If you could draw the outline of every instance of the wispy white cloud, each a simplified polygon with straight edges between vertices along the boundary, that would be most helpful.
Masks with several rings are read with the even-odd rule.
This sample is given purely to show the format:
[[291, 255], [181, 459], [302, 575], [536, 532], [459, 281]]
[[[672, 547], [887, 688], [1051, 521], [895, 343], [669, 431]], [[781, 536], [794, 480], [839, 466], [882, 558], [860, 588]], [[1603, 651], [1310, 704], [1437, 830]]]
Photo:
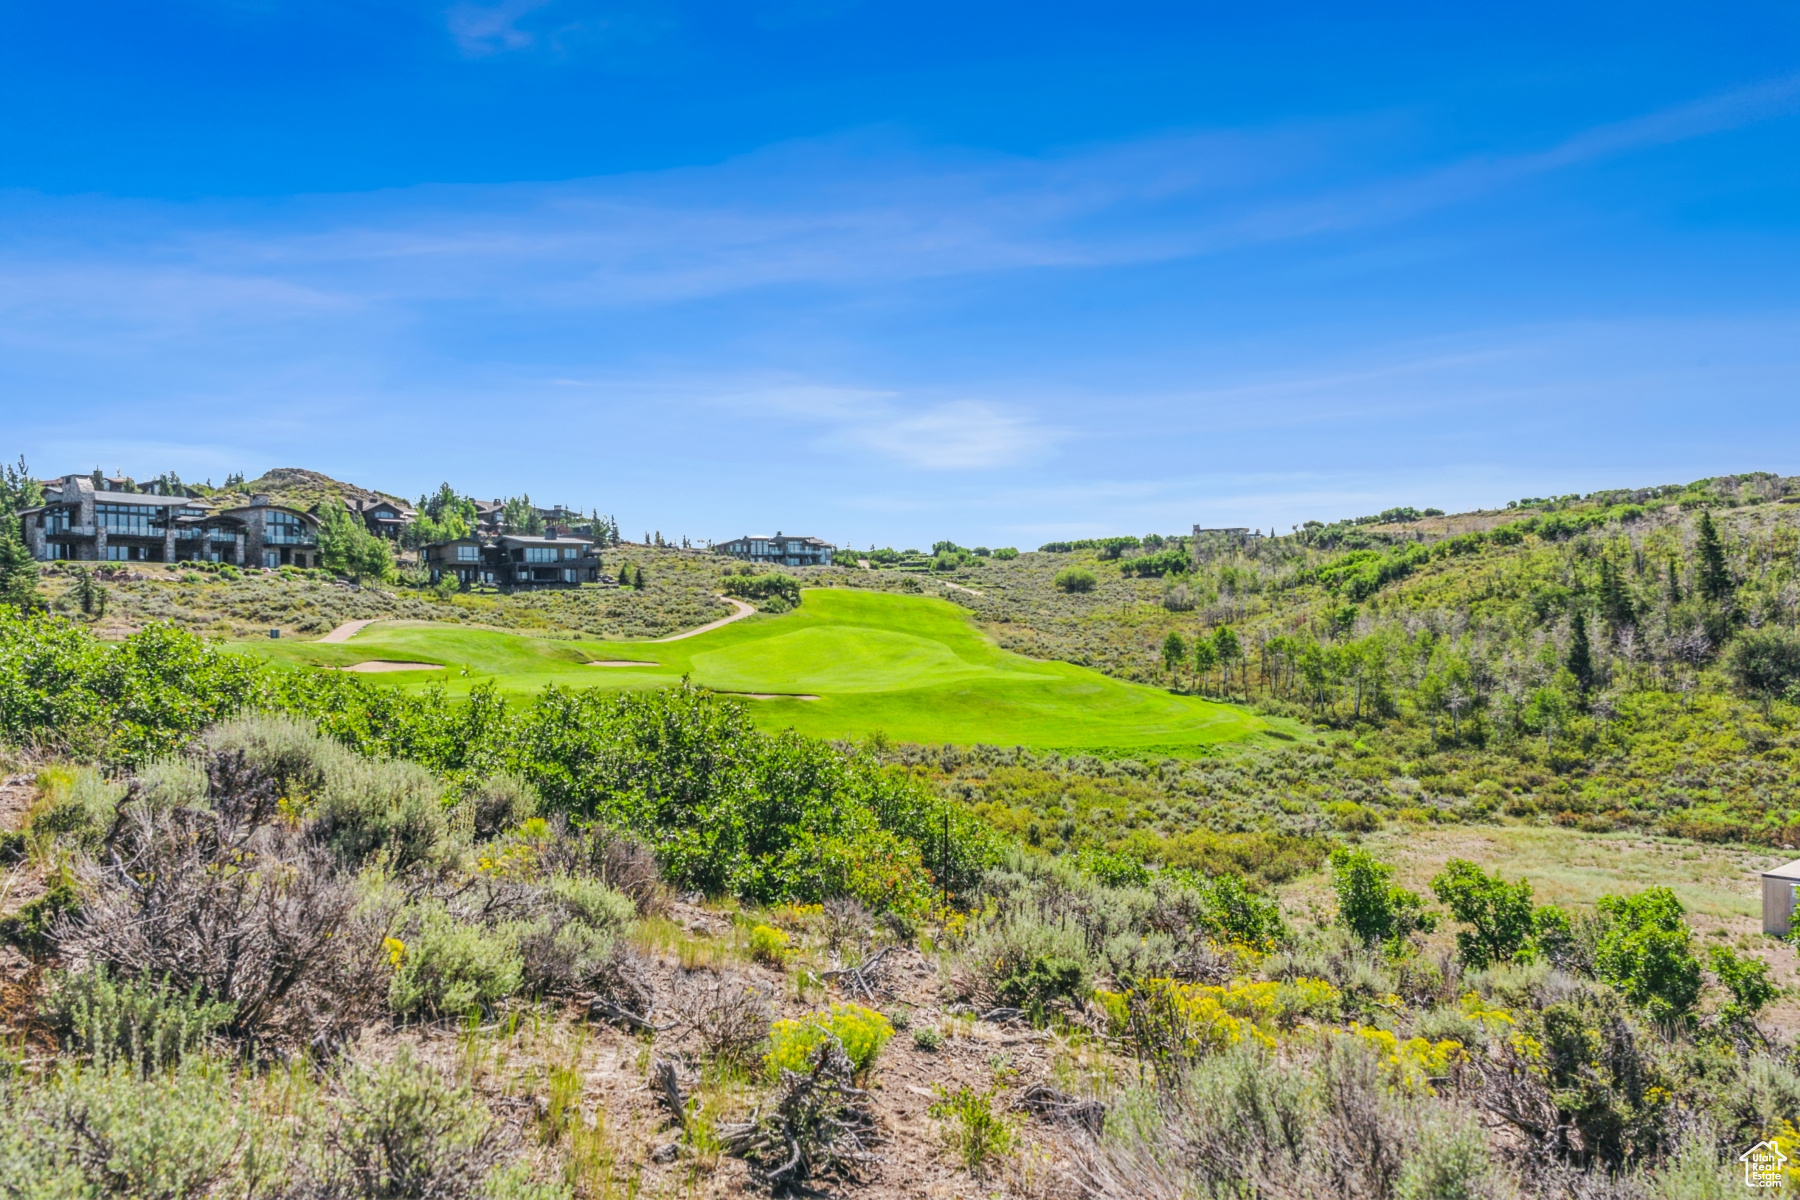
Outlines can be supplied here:
[[[0, 270], [15, 280], [35, 269], [73, 281], [69, 265], [104, 257], [91, 298], [106, 307], [140, 303], [147, 319], [159, 319], [162, 292], [210, 281], [226, 297], [265, 284], [268, 303], [282, 307], [285, 292], [348, 303], [397, 306], [472, 302], [517, 308], [604, 309], [684, 302], [773, 287], [861, 289], [934, 278], [1170, 261], [1389, 225], [1496, 191], [1528, 177], [1793, 112], [1800, 106], [1800, 77], [1778, 80], [1582, 132], [1544, 150], [1472, 157], [1438, 167], [1362, 178], [1341, 151], [1388, 120], [1160, 137], [1036, 157], [911, 148], [879, 133], [774, 147], [717, 164], [552, 184], [415, 188], [369, 194], [313, 197], [274, 206], [217, 203], [182, 206], [94, 202], [81, 229], [37, 226], [32, 198], [15, 195], [7, 207], [14, 238], [0, 238]], [[470, 51], [528, 44], [533, 35], [518, 24], [550, 0], [507, 0], [451, 10]], [[129, 283], [122, 289], [98, 284], [107, 270]], [[99, 238], [108, 230], [141, 230], [136, 238]]]
[[446, 14], [446, 22], [451, 35], [465, 54], [476, 57], [529, 47], [536, 39], [534, 33], [517, 27], [519, 20], [528, 14], [552, 4], [555, 0], [500, 0], [496, 3], [482, 4], [465, 0], [452, 6]]
[[851, 426], [841, 434], [849, 442], [875, 451], [906, 465], [927, 470], [981, 470], [1014, 466], [1043, 452], [1059, 440], [1059, 434], [1040, 425], [1029, 416], [977, 401], [957, 401], [929, 407], [914, 413]]

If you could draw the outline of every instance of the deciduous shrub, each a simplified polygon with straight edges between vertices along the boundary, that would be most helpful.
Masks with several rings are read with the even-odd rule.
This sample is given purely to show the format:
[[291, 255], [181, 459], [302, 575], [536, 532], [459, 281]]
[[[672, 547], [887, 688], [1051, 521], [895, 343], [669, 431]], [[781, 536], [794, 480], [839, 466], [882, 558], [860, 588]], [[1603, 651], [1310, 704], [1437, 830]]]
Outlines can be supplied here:
[[1692, 1012], [1704, 984], [1700, 964], [1692, 949], [1691, 932], [1685, 921], [1685, 910], [1669, 887], [1656, 887], [1628, 896], [1602, 896], [1596, 904], [1604, 924], [1595, 948], [1594, 963], [1598, 976], [1619, 989], [1627, 1000], [1657, 1019], [1681, 1019]]
[[1496, 962], [1507, 962], [1527, 948], [1535, 928], [1532, 886], [1524, 879], [1507, 886], [1497, 873], [1490, 877], [1471, 862], [1452, 858], [1431, 882], [1432, 891], [1457, 920], [1472, 927], [1456, 933], [1458, 951], [1466, 965], [1477, 970]]
[[1381, 942], [1399, 943], [1415, 932], [1428, 932], [1435, 927], [1435, 918], [1423, 908], [1423, 902], [1418, 895], [1391, 883], [1393, 867], [1377, 860], [1365, 850], [1339, 847], [1330, 856], [1332, 884], [1336, 894], [1340, 922], [1365, 944]]
[[1083, 593], [1092, 591], [1097, 583], [1097, 578], [1092, 571], [1081, 567], [1068, 567], [1058, 572], [1054, 578], [1054, 585], [1058, 590], [1069, 593]]
[[729, 575], [721, 581], [726, 594], [753, 601], [764, 611], [779, 613], [788, 611], [801, 603], [801, 589], [797, 579], [778, 573], [760, 575]]

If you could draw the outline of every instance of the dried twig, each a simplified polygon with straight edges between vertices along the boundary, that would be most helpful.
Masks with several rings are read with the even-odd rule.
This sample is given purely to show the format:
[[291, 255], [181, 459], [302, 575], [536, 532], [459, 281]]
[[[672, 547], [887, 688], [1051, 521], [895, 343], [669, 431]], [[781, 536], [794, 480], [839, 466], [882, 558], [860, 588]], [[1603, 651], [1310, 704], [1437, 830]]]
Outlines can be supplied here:
[[651, 1087], [661, 1101], [671, 1112], [679, 1124], [685, 1129], [687, 1122], [684, 1099], [681, 1093], [674, 1062], [658, 1057], [653, 1060], [650, 1075]]
[[1034, 1114], [1056, 1123], [1078, 1125], [1097, 1137], [1103, 1129], [1106, 1115], [1106, 1105], [1094, 1100], [1081, 1100], [1068, 1095], [1049, 1085], [1040, 1083], [1026, 1089], [1019, 1097], [1019, 1105]]
[[803, 1074], [784, 1069], [779, 1090], [767, 1113], [760, 1105], [746, 1123], [722, 1125], [717, 1129], [726, 1150], [751, 1162], [762, 1180], [778, 1191], [799, 1190], [806, 1180], [829, 1174], [859, 1182], [861, 1167], [881, 1160], [870, 1148], [880, 1137], [867, 1092], [853, 1086], [853, 1067], [837, 1038], [829, 1038], [816, 1049], [811, 1070]]
[[882, 977], [885, 971], [884, 959], [893, 947], [885, 947], [855, 967], [824, 971], [820, 977], [826, 981], [843, 981], [841, 985], [846, 994], [872, 1000], [876, 998], [876, 989], [882, 985]]

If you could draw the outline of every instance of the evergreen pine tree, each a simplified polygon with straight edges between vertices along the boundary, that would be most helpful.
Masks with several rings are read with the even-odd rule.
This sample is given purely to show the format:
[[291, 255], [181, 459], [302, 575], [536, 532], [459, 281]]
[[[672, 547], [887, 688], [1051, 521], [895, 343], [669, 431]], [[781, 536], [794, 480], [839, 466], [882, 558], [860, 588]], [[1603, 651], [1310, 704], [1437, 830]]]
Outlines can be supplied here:
[[1568, 669], [1577, 681], [1581, 691], [1585, 693], [1591, 689], [1594, 679], [1594, 667], [1585, 618], [1578, 610], [1572, 618], [1570, 645], [1567, 660]]
[[0, 519], [0, 605], [9, 605], [25, 610], [35, 605], [38, 583], [38, 569], [19, 533], [16, 518]]
[[1703, 511], [1697, 527], [1698, 541], [1698, 585], [1701, 592], [1707, 599], [1716, 603], [1724, 601], [1731, 593], [1731, 581], [1726, 566], [1722, 543], [1709, 513]]
[[1672, 553], [1667, 561], [1666, 593], [1669, 604], [1674, 605], [1679, 604], [1683, 598], [1680, 583], [1680, 571], [1678, 559]]
[[1600, 597], [1603, 614], [1614, 633], [1626, 626], [1633, 624], [1636, 616], [1633, 603], [1616, 567], [1610, 558], [1603, 558], [1600, 567]]
[[635, 567], [634, 581], [633, 585], [635, 589], [642, 590], [645, 586], [645, 574], [641, 564]]

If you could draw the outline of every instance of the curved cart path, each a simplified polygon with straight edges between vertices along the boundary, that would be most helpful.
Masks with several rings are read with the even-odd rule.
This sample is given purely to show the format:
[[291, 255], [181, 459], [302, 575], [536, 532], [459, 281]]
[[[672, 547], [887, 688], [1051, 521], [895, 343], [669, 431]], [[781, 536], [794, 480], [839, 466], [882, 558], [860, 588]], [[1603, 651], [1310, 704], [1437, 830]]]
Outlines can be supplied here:
[[347, 621], [317, 640], [321, 643], [342, 643], [347, 642], [357, 633], [369, 625], [375, 623], [375, 619]]
[[719, 597], [735, 607], [737, 611], [726, 617], [678, 634], [658, 639], [652, 639], [653, 643], [663, 643], [677, 641], [696, 636], [731, 623], [753, 614], [757, 610], [750, 604], [732, 597]]

